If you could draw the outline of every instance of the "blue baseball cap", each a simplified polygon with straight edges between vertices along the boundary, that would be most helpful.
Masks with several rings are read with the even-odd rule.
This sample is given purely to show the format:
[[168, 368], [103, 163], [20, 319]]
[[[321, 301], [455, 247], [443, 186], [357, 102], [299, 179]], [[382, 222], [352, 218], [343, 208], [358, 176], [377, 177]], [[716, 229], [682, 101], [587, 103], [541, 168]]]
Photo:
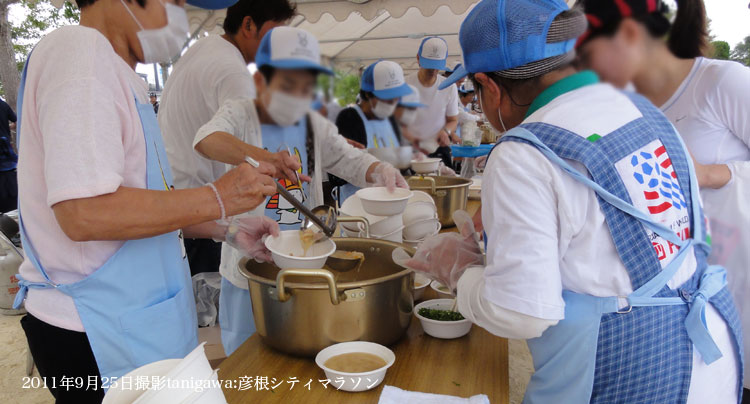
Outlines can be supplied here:
[[447, 43], [443, 38], [435, 36], [424, 38], [421, 43], [418, 52], [418, 58], [420, 67], [427, 69], [445, 70], [448, 51]]
[[463, 64], [459, 63], [453, 69], [446, 67], [446, 68], [445, 72], [451, 74], [456, 70], [460, 68], [462, 65]]
[[390, 61], [380, 60], [368, 66], [363, 72], [360, 87], [364, 91], [373, 93], [377, 98], [386, 100], [390, 99], [399, 98], [412, 93], [412, 89], [406, 84], [401, 66], [394, 62]]
[[[463, 57], [463, 65], [455, 70], [449, 77], [440, 84], [439, 89], [445, 88], [471, 73], [488, 72], [499, 72], [518, 68], [539, 61], [561, 55], [566, 55], [574, 49], [577, 37], [585, 31], [585, 18], [580, 12], [572, 18], [579, 18], [568, 25], [560, 24], [551, 30], [553, 20], [561, 13], [570, 9], [563, 0], [482, 0], [468, 15], [461, 25], [459, 36]], [[539, 73], [531, 70], [530, 74]]]
[[466, 80], [458, 89], [458, 91], [463, 94], [467, 94], [475, 92], [475, 89], [472, 81]]
[[420, 95], [416, 87], [412, 85], [407, 84], [412, 91], [413, 92], [402, 97], [398, 103], [399, 106], [410, 108], [423, 108], [427, 106], [427, 105], [420, 102]]
[[225, 9], [237, 3], [239, 0], [187, 0], [186, 3], [193, 6], [204, 9], [213, 10]]
[[267, 32], [262, 39], [255, 57], [256, 67], [267, 66], [283, 69], [312, 69], [329, 75], [333, 74], [332, 70], [320, 64], [320, 54], [318, 41], [313, 35], [302, 29], [291, 27], [276, 27]]

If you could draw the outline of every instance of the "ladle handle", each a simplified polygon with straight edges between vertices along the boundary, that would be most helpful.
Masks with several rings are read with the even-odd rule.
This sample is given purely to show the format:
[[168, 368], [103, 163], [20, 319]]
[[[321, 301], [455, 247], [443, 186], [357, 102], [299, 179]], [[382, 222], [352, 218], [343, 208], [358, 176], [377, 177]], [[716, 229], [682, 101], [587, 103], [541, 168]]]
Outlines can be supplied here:
[[282, 302], [288, 301], [292, 296], [286, 292], [284, 286], [285, 278], [289, 276], [300, 276], [324, 278], [327, 281], [331, 303], [334, 305], [338, 305], [340, 301], [334, 276], [330, 271], [323, 269], [283, 269], [278, 273], [276, 282], [277, 284], [278, 300]]

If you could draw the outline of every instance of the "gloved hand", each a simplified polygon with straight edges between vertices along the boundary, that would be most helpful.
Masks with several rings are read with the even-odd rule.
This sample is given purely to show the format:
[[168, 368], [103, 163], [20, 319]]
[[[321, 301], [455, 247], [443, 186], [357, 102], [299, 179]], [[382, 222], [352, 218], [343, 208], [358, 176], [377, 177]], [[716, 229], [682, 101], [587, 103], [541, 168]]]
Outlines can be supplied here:
[[485, 155], [483, 156], [482, 156], [475, 158], [475, 163], [474, 163], [476, 168], [483, 169], [485, 168], [489, 155]]
[[452, 214], [460, 233], [443, 233], [427, 238], [418, 248], [414, 256], [410, 257], [404, 249], [397, 249], [393, 251], [392, 258], [398, 265], [424, 273], [429, 277], [437, 280], [455, 291], [459, 279], [468, 267], [475, 265], [484, 265], [484, 258], [481, 252], [477, 235], [471, 218], [466, 211], [458, 210]]
[[414, 160], [419, 161], [421, 161], [428, 157], [427, 156], [426, 154], [420, 151], [418, 151], [415, 153]]
[[265, 247], [264, 240], [267, 235], [279, 236], [279, 225], [271, 219], [265, 216], [233, 216], [224, 221], [217, 221], [217, 227], [215, 241], [225, 242], [243, 253], [259, 262], [271, 261], [272, 257], [270, 251]]
[[445, 176], [456, 177], [458, 176], [456, 172], [452, 169], [448, 167], [441, 161], [439, 165], [438, 171], [440, 176]]
[[375, 168], [371, 175], [371, 182], [373, 186], [385, 186], [389, 192], [393, 192], [397, 188], [409, 188], [408, 184], [399, 171], [389, 163], [380, 162]]

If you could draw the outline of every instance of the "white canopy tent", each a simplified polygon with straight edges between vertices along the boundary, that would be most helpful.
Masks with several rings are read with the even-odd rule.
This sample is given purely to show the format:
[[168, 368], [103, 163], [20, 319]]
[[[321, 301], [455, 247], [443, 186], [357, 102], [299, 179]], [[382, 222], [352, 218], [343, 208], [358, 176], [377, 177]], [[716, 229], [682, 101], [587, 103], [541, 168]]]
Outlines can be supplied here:
[[[425, 36], [438, 35], [447, 40], [449, 52], [448, 66], [453, 67], [461, 61], [458, 33], [461, 23], [477, 0], [297, 0], [298, 14], [290, 24], [311, 31], [321, 42], [321, 51], [326, 63], [334, 68], [355, 74], [359, 67], [380, 59], [392, 60], [401, 64], [405, 71], [418, 69], [416, 55], [420, 42]], [[221, 33], [225, 10], [211, 11], [188, 7], [188, 15], [192, 32], [196, 37], [206, 33]]]

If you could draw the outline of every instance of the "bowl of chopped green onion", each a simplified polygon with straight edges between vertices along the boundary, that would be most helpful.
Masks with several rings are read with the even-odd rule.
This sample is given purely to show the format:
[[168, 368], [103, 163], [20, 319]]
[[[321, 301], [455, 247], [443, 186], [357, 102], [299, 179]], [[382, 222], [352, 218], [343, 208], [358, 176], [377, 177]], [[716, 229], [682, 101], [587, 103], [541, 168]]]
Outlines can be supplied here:
[[447, 339], [452, 339], [461, 337], [465, 335], [470, 331], [472, 324], [470, 320], [464, 318], [459, 312], [455, 311], [453, 299], [433, 299], [421, 303], [415, 306], [414, 311], [416, 316], [419, 320], [425, 333], [436, 338]]

